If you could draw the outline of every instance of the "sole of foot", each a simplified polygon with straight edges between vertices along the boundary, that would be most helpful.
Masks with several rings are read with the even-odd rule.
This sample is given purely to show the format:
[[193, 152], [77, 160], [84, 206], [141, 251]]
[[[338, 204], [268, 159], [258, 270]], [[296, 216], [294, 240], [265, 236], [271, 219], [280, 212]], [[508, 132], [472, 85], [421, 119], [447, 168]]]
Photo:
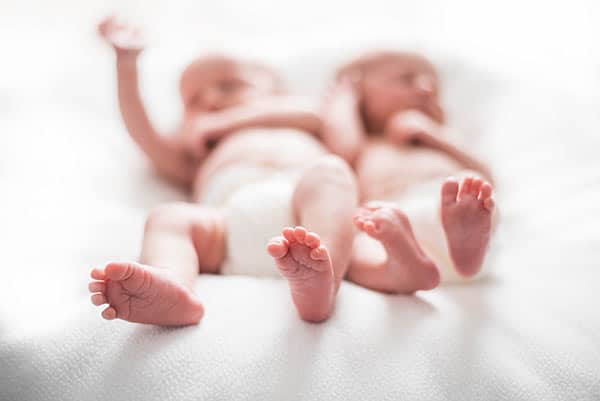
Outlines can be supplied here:
[[468, 177], [459, 182], [453, 178], [447, 179], [441, 187], [441, 218], [447, 241], [449, 252], [458, 273], [466, 277], [472, 277], [480, 271], [486, 255], [492, 231], [492, 219], [495, 207], [495, 203], [492, 197], [492, 185], [478, 178]]
[[197, 324], [202, 318], [204, 314], [203, 305], [198, 301], [193, 293], [165, 270], [130, 262], [115, 262], [107, 264], [104, 268], [94, 268], [90, 275], [95, 280], [89, 283], [89, 291], [92, 292], [91, 300], [94, 305], [110, 305], [102, 311], [102, 317], [108, 320], [121, 319], [132, 322], [170, 326]]
[[281, 236], [271, 239], [267, 246], [267, 251], [274, 259], [281, 273], [287, 280], [289, 284], [293, 301], [302, 319], [312, 322], [320, 322], [325, 320], [330, 316], [333, 305], [334, 291], [334, 279], [333, 266], [327, 247], [322, 244], [319, 235], [308, 231], [302, 227], [288, 227], [283, 229]]

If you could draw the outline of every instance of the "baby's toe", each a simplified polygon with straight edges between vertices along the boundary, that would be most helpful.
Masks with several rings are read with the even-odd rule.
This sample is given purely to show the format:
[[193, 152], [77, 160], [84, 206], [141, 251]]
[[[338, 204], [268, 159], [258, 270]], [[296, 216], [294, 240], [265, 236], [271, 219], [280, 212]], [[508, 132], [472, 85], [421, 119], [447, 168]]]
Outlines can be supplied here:
[[456, 202], [459, 189], [459, 182], [453, 177], [449, 177], [443, 184], [441, 189], [442, 205], [448, 205], [452, 204]]
[[301, 244], [304, 244], [305, 239], [307, 235], [308, 234], [306, 229], [304, 227], [297, 226], [294, 230], [294, 236], [297, 242]]
[[494, 208], [495, 206], [495, 200], [494, 202], [493, 198], [489, 197], [483, 201], [483, 205], [487, 210], [491, 212]]
[[328, 251], [324, 246], [320, 246], [316, 248], [311, 250], [310, 255], [311, 259], [319, 261], [324, 261], [328, 260], [329, 256]]
[[133, 263], [127, 262], [112, 262], [107, 265], [105, 269], [106, 277], [112, 280], [118, 281], [125, 280], [131, 277], [134, 273], [136, 269], [137, 265]]
[[490, 198], [490, 197], [492, 193], [492, 187], [489, 183], [485, 182], [481, 187], [480, 196], [480, 200], [484, 200]]
[[91, 296], [91, 301], [94, 305], [98, 306], [101, 305], [106, 304], [109, 302], [104, 294], [96, 293]]
[[116, 318], [117, 316], [117, 311], [112, 307], [108, 307], [101, 314], [104, 319], [108, 320], [112, 320]]
[[106, 285], [104, 282], [100, 281], [94, 281], [89, 283], [88, 287], [90, 292], [93, 293], [104, 293], [106, 290]]
[[370, 220], [363, 223], [362, 230], [371, 236], [376, 236], [379, 231], [379, 227], [377, 225], [373, 220]]
[[104, 269], [98, 268], [93, 268], [90, 275], [91, 275], [92, 278], [97, 280], [101, 280], [105, 279], [105, 274]]
[[478, 178], [473, 180], [471, 189], [471, 193], [476, 197], [479, 195], [481, 188], [483, 184], [483, 180], [482, 180]]
[[308, 232], [305, 239], [305, 244], [311, 248], [317, 248], [320, 244], [320, 239], [319, 235], [313, 232]]
[[467, 196], [471, 191], [471, 187], [473, 182], [473, 178], [472, 177], [468, 177], [463, 180], [463, 181], [460, 187], [459, 194], [462, 197]]
[[360, 230], [364, 230], [364, 225], [366, 221], [363, 217], [356, 216], [358, 217], [354, 217], [353, 221], [354, 221], [355, 226]]
[[286, 255], [288, 251], [289, 247], [289, 243], [285, 238], [281, 237], [276, 237], [269, 242], [267, 246], [267, 250], [270, 255], [275, 258], [280, 258]]
[[283, 229], [282, 234], [283, 236], [290, 244], [296, 242], [295, 236], [295, 232], [294, 228], [290, 227], [287, 227]]

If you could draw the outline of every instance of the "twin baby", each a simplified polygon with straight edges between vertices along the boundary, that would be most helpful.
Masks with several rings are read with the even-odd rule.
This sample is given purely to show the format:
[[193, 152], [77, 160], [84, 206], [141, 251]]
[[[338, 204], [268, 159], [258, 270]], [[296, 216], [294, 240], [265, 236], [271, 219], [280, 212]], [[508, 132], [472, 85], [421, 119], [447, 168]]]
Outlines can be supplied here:
[[94, 305], [109, 304], [101, 313], [104, 318], [159, 325], [186, 325], [200, 322], [205, 309], [193, 289], [198, 273], [223, 274], [281, 275], [288, 281], [292, 299], [301, 318], [312, 323], [326, 320], [332, 313], [342, 278], [373, 290], [387, 293], [408, 294], [437, 287], [442, 277], [472, 277], [481, 270], [495, 222], [495, 208], [489, 169], [473, 155], [449, 141], [439, 100], [439, 78], [432, 64], [420, 55], [397, 52], [369, 53], [341, 67], [319, 110], [287, 93], [279, 74], [265, 65], [215, 55], [197, 59], [184, 70], [179, 84], [185, 115], [177, 132], [169, 136], [155, 130], [140, 97], [137, 62], [143, 44], [137, 30], [110, 17], [99, 26], [100, 34], [116, 51], [119, 106], [128, 132], [162, 176], [191, 190], [194, 202], [165, 204], [150, 213], [145, 226], [140, 262], [114, 262], [92, 270], [90, 288]]

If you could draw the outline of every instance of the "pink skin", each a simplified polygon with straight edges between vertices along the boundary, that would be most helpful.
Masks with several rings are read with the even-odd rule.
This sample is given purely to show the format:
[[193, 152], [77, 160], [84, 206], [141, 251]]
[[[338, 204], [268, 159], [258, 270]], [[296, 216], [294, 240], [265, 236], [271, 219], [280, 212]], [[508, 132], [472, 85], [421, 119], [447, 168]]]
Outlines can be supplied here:
[[441, 190], [441, 219], [446, 235], [448, 248], [456, 269], [461, 274], [468, 277], [473, 276], [479, 272], [483, 263], [492, 232], [492, 219], [495, 206], [492, 196], [492, 188], [490, 184], [480, 179], [469, 177], [464, 179], [460, 185], [455, 179], [451, 178], [444, 183]]
[[464, 181], [458, 194], [459, 183], [451, 180], [443, 185], [445, 195], [441, 204], [441, 223], [446, 234], [449, 253], [459, 274], [469, 277], [477, 273], [481, 268], [494, 225], [494, 203], [491, 197], [493, 179], [487, 165], [469, 153], [469, 147], [462, 147], [443, 138], [447, 131], [443, 128], [444, 114], [439, 102], [438, 76], [432, 65], [423, 57], [413, 54], [393, 52], [381, 52], [363, 56], [339, 70], [337, 82], [325, 100], [324, 127], [323, 140], [332, 151], [355, 166], [362, 201], [388, 201], [383, 207], [358, 209], [356, 223], [363, 234], [356, 237], [353, 261], [347, 277], [358, 284], [383, 292], [406, 293], [433, 288], [439, 280], [437, 269], [427, 257], [413, 235], [409, 218], [393, 202], [414, 186], [438, 177], [447, 177], [467, 169], [480, 173], [487, 181], [472, 178]]
[[439, 285], [440, 275], [437, 267], [422, 250], [415, 237], [409, 220], [406, 215], [392, 204], [380, 203], [371, 203], [359, 209], [354, 220], [357, 228], [382, 244], [387, 254], [387, 260], [380, 265], [368, 266], [351, 270], [349, 278], [354, 281], [362, 281], [369, 284], [370, 288], [392, 293], [410, 294], [420, 290], [431, 290]]
[[282, 235], [271, 240], [267, 246], [268, 253], [275, 259], [281, 273], [288, 281], [293, 301], [302, 317], [306, 320], [318, 322], [326, 319], [329, 315], [335, 293], [335, 282], [333, 266], [328, 249], [322, 245], [319, 235], [313, 232], [308, 232], [304, 227], [288, 227], [283, 230]]
[[92, 281], [89, 285], [89, 289], [93, 294], [91, 298], [93, 305], [110, 304], [101, 314], [105, 319], [110, 320], [118, 318], [132, 322], [148, 323], [159, 325], [178, 325], [195, 324], [199, 322], [204, 314], [204, 308], [196, 299], [192, 292], [182, 284], [178, 283], [176, 277], [170, 277], [170, 271], [163, 269], [159, 269], [134, 263], [127, 262], [123, 263], [110, 263], [103, 268], [93, 269], [90, 276], [97, 281]]
[[[102, 315], [107, 319], [118, 318], [141, 323], [168, 325], [196, 324], [201, 317], [202, 305], [192, 291], [198, 272], [217, 273], [225, 258], [226, 228], [220, 211], [192, 204], [174, 203], [160, 207], [150, 214], [146, 224], [141, 257], [143, 265], [132, 263], [109, 264], [105, 269], [94, 269], [92, 277], [105, 282], [90, 284], [90, 291], [96, 293], [91, 300], [95, 305], [107, 303], [111, 306]], [[284, 239], [272, 240], [268, 248], [290, 285], [291, 294], [301, 319], [312, 322], [325, 321], [332, 313], [337, 290], [349, 264], [353, 232], [351, 224], [351, 216], [356, 207], [356, 187], [349, 168], [338, 158], [327, 156], [306, 168], [295, 189], [292, 201], [293, 211], [300, 222], [317, 230], [322, 234], [309, 233], [302, 227], [283, 230]], [[278, 245], [284, 244], [289, 257], [283, 254]]]
[[[118, 91], [121, 113], [129, 134], [147, 156], [159, 173], [190, 190], [195, 201], [200, 200], [210, 179], [222, 169], [237, 163], [247, 166], [265, 166], [287, 170], [295, 169], [304, 172], [293, 195], [293, 209], [300, 223], [318, 232], [330, 262], [330, 277], [322, 281], [334, 289], [324, 292], [313, 308], [299, 303], [298, 312], [307, 321], [323, 321], [332, 313], [336, 290], [349, 264], [353, 232], [351, 218], [357, 199], [356, 186], [350, 169], [341, 159], [328, 156], [326, 150], [314, 137], [320, 130], [321, 120], [315, 109], [303, 102], [286, 95], [275, 72], [260, 64], [244, 62], [221, 56], [204, 57], [192, 63], [183, 73], [180, 88], [185, 111], [180, 130], [174, 135], [163, 135], [155, 129], [144, 107], [138, 84], [137, 57], [143, 48], [139, 31], [110, 17], [99, 26], [100, 35], [115, 49], [117, 61]], [[150, 213], [146, 225], [142, 247], [141, 264], [134, 263], [110, 264], [103, 270], [94, 270], [93, 276], [100, 281], [90, 286], [95, 304], [109, 303], [110, 307], [102, 313], [105, 318], [118, 318], [143, 323], [171, 325], [194, 324], [201, 319], [202, 306], [192, 291], [198, 273], [218, 273], [225, 257], [227, 227], [220, 211], [195, 204], [176, 203], [163, 206]], [[121, 271], [126, 268], [133, 272], [130, 277]], [[307, 168], [306, 160], [315, 161]], [[265, 128], [287, 128], [280, 131]], [[294, 287], [297, 294], [300, 289], [299, 285]]]
[[[351, 219], [356, 206], [357, 193], [356, 186], [350, 169], [337, 158], [329, 156], [305, 171], [304, 175], [298, 184], [293, 197], [293, 204], [300, 226], [293, 228], [283, 228], [282, 236], [274, 237], [267, 246], [267, 250], [274, 259], [283, 277], [287, 279], [293, 301], [301, 318], [310, 322], [322, 322], [330, 316], [334, 308], [336, 294], [349, 266], [352, 248], [353, 231]], [[316, 232], [310, 232], [303, 227], [311, 227]]]
[[[328, 245], [324, 252], [328, 255], [331, 270], [329, 280], [334, 290], [326, 293], [316, 309], [299, 308], [299, 315], [309, 321], [325, 320], [331, 312], [336, 291], [349, 263], [352, 233], [351, 216], [356, 204], [356, 188], [349, 169], [343, 161], [326, 157], [326, 151], [313, 136], [318, 133], [322, 122], [316, 111], [305, 103], [287, 96], [276, 73], [267, 67], [256, 63], [243, 62], [222, 56], [203, 57], [190, 64], [182, 74], [180, 89], [184, 110], [181, 128], [175, 135], [163, 135], [155, 129], [144, 107], [138, 84], [137, 57], [143, 49], [140, 31], [110, 16], [98, 26], [100, 34], [115, 50], [117, 61], [118, 90], [121, 113], [129, 134], [147, 156], [160, 174], [190, 190], [195, 201], [200, 199], [210, 178], [222, 169], [235, 163], [305, 171], [294, 193], [293, 208], [300, 221], [319, 232]], [[135, 263], [110, 264], [103, 269], [94, 269], [93, 276], [100, 281], [90, 284], [94, 303], [111, 305], [102, 313], [105, 318], [118, 318], [142, 323], [176, 325], [197, 323], [202, 318], [202, 306], [192, 291], [198, 272], [218, 273], [225, 258], [226, 228], [220, 211], [193, 204], [180, 204], [163, 205], [149, 215], [145, 229], [141, 259], [143, 265]], [[297, 131], [277, 132], [263, 128], [291, 128]], [[312, 167], [306, 167], [306, 160], [316, 161]], [[257, 127], [263, 130], [246, 131]]]
[[384, 127], [383, 122], [387, 121], [395, 114], [402, 110], [419, 110], [439, 122], [443, 121], [444, 116], [439, 105], [438, 92], [438, 78], [432, 66], [424, 59], [413, 56], [398, 59], [383, 60], [364, 71], [359, 89], [362, 94], [362, 107], [367, 126], [374, 131], [383, 131]]
[[[321, 124], [315, 109], [302, 100], [288, 96], [282, 89], [280, 77], [268, 67], [260, 64], [236, 60], [223, 56], [207, 56], [194, 61], [184, 71], [181, 79], [180, 92], [184, 107], [183, 120], [178, 131], [173, 135], [165, 135], [157, 131], [144, 107], [139, 88], [137, 63], [139, 54], [143, 51], [144, 43], [139, 30], [110, 16], [99, 25], [99, 34], [115, 50], [117, 69], [119, 106], [126, 128], [131, 137], [150, 160], [157, 172], [171, 181], [188, 189], [198, 189], [197, 177], [210, 152], [209, 145], [223, 140], [231, 134], [253, 127], [279, 127], [294, 128], [316, 134]], [[213, 166], [231, 162], [231, 159], [250, 158], [252, 155], [239, 155], [245, 146], [240, 139], [237, 151], [221, 152], [220, 161], [212, 161]], [[274, 153], [269, 149], [262, 151], [258, 148], [259, 153], [255, 159], [268, 159]]]
[[[383, 292], [409, 294], [422, 290], [429, 290], [438, 286], [440, 279], [438, 268], [422, 249], [414, 235], [408, 218], [394, 203], [372, 202], [356, 211], [355, 222], [358, 229], [380, 242], [385, 250], [386, 259], [378, 262], [375, 254], [365, 241], [355, 241], [355, 257], [348, 275], [349, 279], [368, 288]], [[441, 195], [440, 213], [449, 251], [457, 272], [466, 277], [472, 277], [481, 270], [493, 228], [493, 216], [495, 207], [491, 185], [478, 178], [466, 177], [460, 185], [454, 178], [448, 178], [442, 186]]]

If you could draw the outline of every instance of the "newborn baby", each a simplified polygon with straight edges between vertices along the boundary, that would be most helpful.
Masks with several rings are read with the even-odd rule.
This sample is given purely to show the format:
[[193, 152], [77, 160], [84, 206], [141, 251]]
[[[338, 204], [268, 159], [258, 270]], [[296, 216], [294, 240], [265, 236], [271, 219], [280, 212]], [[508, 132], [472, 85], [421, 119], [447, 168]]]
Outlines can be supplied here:
[[[273, 260], [289, 284], [292, 298], [301, 317], [309, 321], [323, 321], [330, 315], [338, 288], [349, 264], [354, 233], [352, 221], [358, 198], [355, 180], [349, 167], [341, 158], [330, 155], [314, 136], [321, 129], [321, 120], [314, 111], [286, 95], [279, 76], [266, 66], [219, 56], [204, 57], [191, 63], [182, 74], [180, 88], [184, 109], [183, 124], [174, 135], [160, 135], [151, 123], [142, 103], [138, 86], [137, 58], [142, 49], [139, 32], [110, 18], [99, 25], [100, 33], [116, 52], [119, 102], [122, 116], [130, 135], [148, 157], [160, 174], [192, 190], [194, 203], [176, 203], [163, 206], [150, 213], [145, 228], [140, 263], [130, 262], [113, 263], [92, 270], [90, 288], [94, 305], [109, 304], [101, 315], [108, 320], [118, 318], [134, 322], [164, 325], [181, 325], [198, 323], [204, 315], [204, 308], [192, 290], [198, 273], [247, 273], [239, 266], [246, 266], [254, 274], [278, 274]], [[265, 244], [277, 232], [283, 234], [270, 240], [265, 251]]]
[[367, 204], [359, 209], [353, 221], [361, 232], [355, 240], [352, 262], [348, 275], [349, 279], [368, 288], [391, 293], [407, 293], [435, 288], [442, 278], [453, 280], [473, 277], [481, 270], [495, 222], [495, 206], [492, 197], [492, 177], [486, 165], [448, 139], [448, 131], [443, 128], [444, 114], [439, 101], [438, 75], [430, 62], [419, 55], [399, 52], [380, 52], [364, 55], [338, 71], [337, 80], [325, 103], [324, 140], [329, 148], [355, 166], [362, 200]]

